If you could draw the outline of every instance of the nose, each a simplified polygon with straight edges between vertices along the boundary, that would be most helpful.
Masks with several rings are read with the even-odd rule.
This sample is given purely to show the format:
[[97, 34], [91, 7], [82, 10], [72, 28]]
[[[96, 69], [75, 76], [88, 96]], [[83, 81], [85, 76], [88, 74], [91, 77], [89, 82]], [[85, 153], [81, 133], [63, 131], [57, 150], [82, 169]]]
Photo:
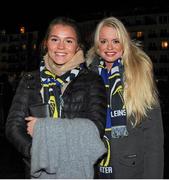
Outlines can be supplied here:
[[113, 44], [109, 42], [107, 45], [107, 49], [113, 49]]
[[58, 49], [64, 49], [64, 42], [62, 41], [61, 40], [58, 44]]

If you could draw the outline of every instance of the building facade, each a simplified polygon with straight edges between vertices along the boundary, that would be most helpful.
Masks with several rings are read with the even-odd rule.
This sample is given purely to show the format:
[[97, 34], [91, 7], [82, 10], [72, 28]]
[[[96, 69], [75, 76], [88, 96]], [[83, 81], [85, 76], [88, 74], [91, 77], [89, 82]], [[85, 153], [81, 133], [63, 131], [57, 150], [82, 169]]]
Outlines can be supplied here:
[[23, 26], [20, 29], [20, 33], [11, 34], [7, 34], [5, 30], [1, 30], [0, 33], [0, 70], [1, 74], [5, 72], [5, 73], [16, 72], [20, 72], [30, 70], [32, 65], [33, 66], [36, 64], [35, 59], [35, 58], [37, 54], [38, 31], [30, 32], [26, 32]]

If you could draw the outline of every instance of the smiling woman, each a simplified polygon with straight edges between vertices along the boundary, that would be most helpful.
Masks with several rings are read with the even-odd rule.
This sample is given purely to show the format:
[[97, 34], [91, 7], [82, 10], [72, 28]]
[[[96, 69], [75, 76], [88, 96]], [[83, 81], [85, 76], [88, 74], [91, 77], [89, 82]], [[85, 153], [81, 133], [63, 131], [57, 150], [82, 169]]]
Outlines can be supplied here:
[[107, 110], [106, 125], [104, 139], [108, 149], [107, 153], [97, 166], [96, 178], [122, 179], [163, 178], [164, 152], [164, 139], [163, 124], [160, 104], [159, 102], [156, 84], [154, 80], [153, 67], [153, 63], [147, 54], [138, 46], [131, 39], [127, 30], [121, 21], [115, 17], [109, 17], [101, 20], [98, 24], [95, 31], [93, 45], [89, 51], [87, 56], [89, 68], [98, 73], [103, 79], [107, 92]]
[[[38, 174], [37, 178], [41, 178], [41, 173], [36, 173], [36, 171], [41, 172], [48, 171], [46, 178], [44, 179], [61, 177], [65, 179], [68, 178], [77, 179], [86, 178], [93, 178], [94, 172], [93, 166], [97, 160], [105, 151], [105, 146], [101, 139], [103, 135], [105, 125], [106, 109], [106, 91], [102, 79], [95, 73], [87, 69], [84, 60], [83, 51], [83, 47], [79, 30], [75, 21], [69, 18], [60, 17], [53, 20], [49, 25], [44, 39], [42, 43], [42, 52], [40, 55], [41, 60], [39, 70], [33, 72], [29, 72], [24, 75], [20, 82], [13, 100], [7, 120], [6, 127], [6, 135], [10, 141], [23, 156], [27, 166], [26, 170], [26, 178], [30, 178], [31, 175], [33, 176]], [[35, 146], [42, 144], [32, 143], [32, 140], [37, 142], [41, 139], [47, 139], [52, 141], [46, 141], [52, 146], [45, 157], [50, 157], [49, 162], [54, 162], [51, 166], [49, 163], [45, 170], [41, 161], [31, 161], [33, 157], [37, 157], [46, 151], [46, 145], [42, 146]], [[79, 147], [79, 149], [75, 148], [76, 152], [80, 151], [82, 148], [84, 153], [81, 157], [88, 157], [82, 162], [80, 156], [77, 161], [73, 160], [69, 162], [65, 161], [65, 156], [60, 157], [60, 153], [71, 152], [72, 147]], [[64, 148], [58, 150], [58, 145], [63, 143], [59, 140], [62, 138], [57, 138], [53, 141], [50, 137], [63, 137], [67, 134], [64, 144], [67, 142], [67, 138], [72, 139], [68, 149]], [[94, 141], [96, 140], [95, 145], [91, 144], [93, 148], [87, 149], [89, 147], [87, 144], [90, 135], [94, 132]], [[52, 161], [59, 155], [61, 162], [66, 162], [65, 166], [61, 163], [58, 166], [57, 161]], [[93, 131], [87, 128], [84, 136], [84, 127], [88, 127], [91, 125], [96, 130]], [[73, 141], [76, 137], [81, 142], [83, 142], [83, 148], [79, 145], [77, 144], [77, 140]], [[70, 128], [70, 132], [66, 133], [72, 124], [75, 129]], [[98, 145], [100, 147], [93, 151], [92, 149]], [[60, 173], [67, 167], [66, 173]], [[80, 167], [87, 167], [88, 171]], [[59, 133], [55, 130], [58, 126]], [[79, 162], [84, 164], [79, 167]], [[58, 152], [58, 154], [52, 155], [54, 152]], [[82, 128], [78, 125], [82, 123]], [[74, 167], [80, 168], [78, 171]], [[35, 168], [38, 163], [38, 169]], [[68, 167], [71, 164], [75, 166]], [[37, 129], [39, 126], [43, 128]], [[79, 153], [75, 153], [75, 157]], [[39, 137], [40, 139], [34, 138], [35, 137]], [[32, 173], [30, 174], [30, 167]]]
[[61, 66], [67, 63], [74, 55], [79, 49], [79, 48], [75, 31], [74, 30], [72, 27], [60, 24], [53, 26], [48, 38], [47, 39], [44, 43], [45, 43], [48, 50], [48, 62], [52, 60], [53, 64], [60, 67]]

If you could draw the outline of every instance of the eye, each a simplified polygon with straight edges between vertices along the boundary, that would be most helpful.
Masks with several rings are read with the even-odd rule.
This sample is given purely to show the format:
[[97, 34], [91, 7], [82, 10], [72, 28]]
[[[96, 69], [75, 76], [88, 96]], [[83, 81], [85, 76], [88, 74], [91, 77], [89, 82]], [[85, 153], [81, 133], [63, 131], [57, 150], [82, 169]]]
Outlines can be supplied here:
[[57, 38], [51, 38], [51, 41], [56, 42], [60, 40]]
[[106, 42], [106, 40], [100, 40], [101, 45], [102, 44], [105, 44]]
[[121, 42], [117, 39], [116, 39], [112, 41], [114, 44], [117, 44]]
[[70, 44], [73, 43], [73, 40], [67, 39], [66, 42]]

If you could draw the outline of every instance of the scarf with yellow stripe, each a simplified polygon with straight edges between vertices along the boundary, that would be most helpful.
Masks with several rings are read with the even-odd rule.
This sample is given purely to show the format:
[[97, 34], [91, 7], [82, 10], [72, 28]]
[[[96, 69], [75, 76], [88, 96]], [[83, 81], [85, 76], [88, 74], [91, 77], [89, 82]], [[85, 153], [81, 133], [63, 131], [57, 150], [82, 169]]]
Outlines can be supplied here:
[[63, 106], [63, 102], [64, 104], [62, 97], [61, 89], [65, 83], [68, 83], [76, 77], [79, 73], [82, 68], [83, 65], [82, 65], [67, 72], [60, 76], [58, 76], [46, 69], [45, 65], [44, 60], [42, 60], [40, 66], [40, 71], [41, 83], [43, 88], [44, 98], [44, 102], [49, 104], [50, 106], [50, 116], [54, 118], [57, 118], [61, 116], [61, 109]]
[[108, 131], [111, 131], [111, 137], [114, 138], [118, 138], [123, 137], [128, 135], [127, 126], [126, 128], [127, 121], [127, 117], [126, 110], [123, 97], [123, 80], [121, 72], [120, 74], [120, 69], [124, 69], [123, 68], [121, 57], [114, 62], [110, 71], [108, 71], [103, 60], [101, 60], [99, 65], [98, 68], [99, 73], [101, 76], [104, 82], [105, 86], [107, 90], [108, 96], [107, 102], [108, 102], [107, 106], [107, 110], [106, 129], [104, 130]]

